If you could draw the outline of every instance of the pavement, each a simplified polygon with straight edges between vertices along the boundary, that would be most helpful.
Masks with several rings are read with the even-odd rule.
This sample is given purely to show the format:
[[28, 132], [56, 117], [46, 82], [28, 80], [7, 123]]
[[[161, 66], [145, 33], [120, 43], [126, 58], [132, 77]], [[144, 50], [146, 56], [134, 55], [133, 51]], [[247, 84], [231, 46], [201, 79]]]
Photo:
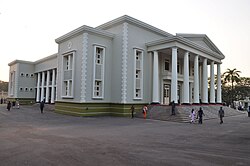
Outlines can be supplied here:
[[250, 119], [246, 114], [237, 116], [226, 117], [223, 124], [219, 124], [219, 119], [206, 120], [201, 124], [194, 124], [163, 121], [136, 118], [134, 119], [119, 117], [77, 117], [57, 114], [52, 111], [46, 111], [41, 115], [38, 105], [32, 106], [23, 106], [19, 109], [6, 110], [6, 105], [0, 105], [0, 166], [87, 166], [125, 166], [129, 165], [180, 166], [184, 165], [205, 166], [250, 166]]

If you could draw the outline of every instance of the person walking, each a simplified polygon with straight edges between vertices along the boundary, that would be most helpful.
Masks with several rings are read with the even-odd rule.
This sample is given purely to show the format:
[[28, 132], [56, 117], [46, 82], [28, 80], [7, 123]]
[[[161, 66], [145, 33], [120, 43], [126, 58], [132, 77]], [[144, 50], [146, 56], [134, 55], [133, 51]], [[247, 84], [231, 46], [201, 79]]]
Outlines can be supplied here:
[[189, 117], [191, 118], [190, 123], [194, 123], [195, 121], [195, 113], [194, 109], [192, 109], [190, 114]]
[[20, 107], [20, 104], [18, 99], [17, 98], [16, 103], [17, 109], [21, 108]]
[[11, 106], [11, 102], [9, 101], [8, 100], [7, 106], [7, 110], [10, 111]]
[[171, 115], [175, 115], [175, 102], [173, 100], [171, 103], [172, 108], [172, 112]]
[[221, 106], [218, 112], [218, 113], [220, 120], [220, 124], [222, 124], [223, 123], [224, 111], [222, 108]]
[[43, 113], [44, 105], [44, 101], [41, 101], [40, 103], [40, 107], [41, 113]]
[[146, 118], [148, 109], [146, 105], [144, 105], [143, 110], [143, 116], [145, 120]]
[[134, 113], [135, 109], [133, 104], [131, 107], [131, 116], [132, 120], [134, 117]]
[[198, 112], [199, 122], [199, 124], [202, 124], [203, 119], [203, 115], [205, 115], [203, 112], [202, 108], [201, 106]]
[[250, 105], [247, 111], [248, 111], [248, 117], [250, 117]]

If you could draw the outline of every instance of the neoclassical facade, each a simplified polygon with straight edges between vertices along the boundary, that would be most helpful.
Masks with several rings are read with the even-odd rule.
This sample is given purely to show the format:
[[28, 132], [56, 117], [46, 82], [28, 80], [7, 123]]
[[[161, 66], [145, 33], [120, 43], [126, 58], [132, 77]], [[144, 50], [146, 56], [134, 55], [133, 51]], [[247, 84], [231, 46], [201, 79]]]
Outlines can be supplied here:
[[[112, 115], [125, 116], [129, 114], [129, 109], [132, 103], [139, 108], [144, 104], [155, 103], [168, 104], [172, 101], [181, 104], [210, 104], [222, 103], [221, 94], [221, 81], [219, 76], [215, 80], [215, 75], [220, 75], [221, 62], [225, 57], [211, 40], [204, 34], [179, 34], [173, 35], [134, 18], [125, 15], [94, 28], [85, 25], [74, 30], [60, 37], [55, 40], [58, 45], [58, 53], [35, 62], [31, 62], [16, 60], [10, 63], [10, 74], [9, 97], [24, 100], [25, 98], [37, 102], [43, 100], [47, 103], [55, 103], [55, 111], [60, 113], [83, 116], [102, 115]], [[208, 81], [208, 72], [210, 72], [210, 85]], [[28, 78], [25, 74], [29, 74]]]

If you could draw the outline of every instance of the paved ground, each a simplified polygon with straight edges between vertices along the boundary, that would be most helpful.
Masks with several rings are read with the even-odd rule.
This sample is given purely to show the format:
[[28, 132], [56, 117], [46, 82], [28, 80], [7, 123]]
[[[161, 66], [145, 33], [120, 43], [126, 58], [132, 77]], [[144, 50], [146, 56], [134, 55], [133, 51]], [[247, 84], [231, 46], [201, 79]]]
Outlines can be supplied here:
[[218, 119], [208, 120], [201, 125], [197, 124], [179, 123], [163, 121], [136, 119], [108, 117], [104, 117], [86, 118], [61, 115], [47, 111], [41, 115], [37, 107], [23, 107], [19, 110], [13, 109], [9, 112], [5, 110], [5, 104], [0, 107], [0, 166], [54, 166], [58, 165], [63, 166], [102, 165], [106, 166], [133, 165], [155, 165], [153, 166], [168, 165], [200, 165], [204, 166], [208, 165], [217, 166], [223, 165], [228, 166], [246, 166], [250, 165], [250, 118], [244, 115], [225, 118], [225, 123], [220, 125]]

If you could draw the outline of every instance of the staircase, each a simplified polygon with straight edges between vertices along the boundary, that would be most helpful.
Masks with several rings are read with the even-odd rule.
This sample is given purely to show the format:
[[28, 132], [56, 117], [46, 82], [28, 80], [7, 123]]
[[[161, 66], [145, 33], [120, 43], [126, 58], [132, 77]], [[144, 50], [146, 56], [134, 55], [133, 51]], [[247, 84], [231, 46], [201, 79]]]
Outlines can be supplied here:
[[[185, 123], [189, 123], [190, 122], [190, 118], [189, 116], [192, 109], [193, 109], [197, 112], [201, 106], [205, 115], [204, 117], [203, 115], [203, 119], [206, 120], [218, 118], [218, 111], [221, 106], [222, 105], [182, 105], [176, 106], [176, 108], [175, 115], [171, 115], [171, 106], [161, 105], [148, 105], [147, 119], [152, 119], [166, 121], [181, 122]], [[234, 116], [243, 114], [245, 113], [228, 107], [223, 107], [225, 113], [225, 117], [232, 116]], [[136, 117], [141, 118], [143, 118], [143, 116], [142, 112], [137, 112]]]

